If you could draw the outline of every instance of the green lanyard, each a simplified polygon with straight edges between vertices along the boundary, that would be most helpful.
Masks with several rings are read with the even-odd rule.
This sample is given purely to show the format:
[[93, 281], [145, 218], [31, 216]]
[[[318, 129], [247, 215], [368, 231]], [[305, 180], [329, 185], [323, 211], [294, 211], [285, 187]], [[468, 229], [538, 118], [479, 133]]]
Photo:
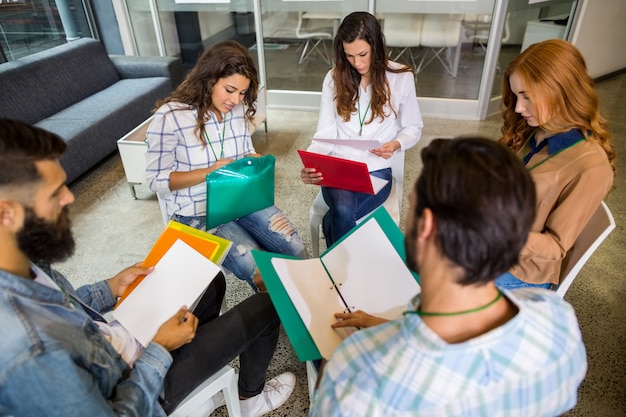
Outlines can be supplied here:
[[360, 109], [360, 102], [358, 99], [357, 101], [358, 117], [360, 126], [359, 135], [360, 137], [362, 134], [362, 130], [365, 119], [369, 110], [371, 103], [371, 99], [369, 102], [362, 119], [361, 120]]
[[222, 134], [220, 140], [221, 149], [220, 153], [220, 157], [218, 158], [216, 153], [213, 147], [210, 139], [207, 133], [205, 127], [204, 133], [208, 143], [214, 156], [216, 161], [223, 158], [224, 154], [224, 142], [225, 130], [226, 118], [224, 115], [222, 126], [223, 124]]
[[[567, 147], [562, 149], [555, 153], [550, 155], [549, 156], [538, 163], [527, 169], [531, 171], [562, 152], [572, 147], [585, 140], [584, 137], [576, 142]], [[528, 142], [526, 146], [528, 149]], [[544, 139], [547, 140], [549, 139]]]

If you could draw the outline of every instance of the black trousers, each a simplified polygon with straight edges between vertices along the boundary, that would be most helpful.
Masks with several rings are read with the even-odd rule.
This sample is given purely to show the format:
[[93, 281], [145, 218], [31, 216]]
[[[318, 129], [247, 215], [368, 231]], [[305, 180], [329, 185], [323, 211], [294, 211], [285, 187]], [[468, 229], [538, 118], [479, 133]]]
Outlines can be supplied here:
[[262, 391], [266, 380], [266, 372], [277, 345], [280, 321], [267, 293], [256, 293], [222, 315], [219, 312], [226, 290], [225, 277], [221, 272], [213, 281], [199, 302], [193, 313], [200, 319], [195, 338], [189, 343], [172, 352], [173, 362], [164, 380], [164, 397], [160, 402], [167, 414], [175, 409], [186, 396], [205, 380], [229, 363], [238, 355], [240, 360], [240, 369], [238, 386], [240, 395], [247, 397], [255, 396]]

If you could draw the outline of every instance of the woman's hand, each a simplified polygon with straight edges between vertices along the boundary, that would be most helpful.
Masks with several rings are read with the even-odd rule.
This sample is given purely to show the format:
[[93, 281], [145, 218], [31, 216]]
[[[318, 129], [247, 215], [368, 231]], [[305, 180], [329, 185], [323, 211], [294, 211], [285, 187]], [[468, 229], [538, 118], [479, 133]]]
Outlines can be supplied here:
[[376, 155], [385, 159], [391, 158], [396, 151], [401, 148], [400, 143], [396, 140], [384, 143], [381, 147], [370, 150], [370, 152]]
[[317, 172], [315, 168], [303, 168], [301, 171], [301, 178], [304, 184], [316, 184], [323, 180], [323, 177], [321, 172]]
[[195, 335], [198, 324], [198, 320], [195, 315], [188, 311], [187, 307], [182, 307], [173, 317], [161, 325], [152, 341], [159, 344], [169, 351], [172, 351], [192, 341]]
[[336, 313], [335, 317], [339, 320], [331, 325], [332, 328], [340, 328], [349, 327], [366, 328], [371, 327], [387, 322], [388, 320], [379, 317], [373, 316], [360, 310], [350, 313]]
[[142, 263], [140, 262], [130, 267], [126, 268], [107, 281], [115, 297], [121, 297], [124, 293], [129, 285], [135, 281], [139, 276], [146, 275], [150, 273], [154, 270], [154, 267], [145, 268], [141, 267]]
[[218, 160], [215, 163], [209, 167], [209, 172], [208, 170], [207, 174], [231, 163], [234, 162], [234, 159], [227, 158], [223, 158]]

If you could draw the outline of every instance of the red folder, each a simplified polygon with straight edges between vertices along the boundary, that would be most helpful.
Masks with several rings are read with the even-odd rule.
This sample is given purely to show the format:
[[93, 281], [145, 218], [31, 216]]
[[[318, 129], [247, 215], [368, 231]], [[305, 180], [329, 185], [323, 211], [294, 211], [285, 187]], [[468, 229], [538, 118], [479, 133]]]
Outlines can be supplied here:
[[358, 162], [332, 156], [315, 153], [302, 150], [298, 150], [301, 160], [306, 168], [314, 168], [323, 175], [323, 180], [318, 185], [369, 194], [376, 194], [382, 186], [375, 190], [366, 164], [362, 162]]

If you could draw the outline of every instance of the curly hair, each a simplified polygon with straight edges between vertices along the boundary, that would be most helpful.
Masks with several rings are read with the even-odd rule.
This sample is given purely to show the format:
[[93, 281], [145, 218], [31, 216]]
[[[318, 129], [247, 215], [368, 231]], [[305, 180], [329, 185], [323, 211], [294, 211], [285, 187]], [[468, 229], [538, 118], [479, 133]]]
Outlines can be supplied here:
[[187, 109], [197, 109], [198, 116], [194, 133], [205, 144], [204, 127], [209, 118], [209, 110], [212, 104], [211, 100], [214, 86], [220, 79], [236, 74], [242, 75], [250, 80], [250, 85], [244, 96], [243, 102], [247, 107], [246, 116], [247, 122], [252, 123], [256, 108], [255, 103], [257, 98], [258, 82], [258, 74], [254, 63], [246, 48], [236, 41], [228, 40], [216, 44], [201, 55], [196, 64], [177, 88], [166, 98], [157, 102], [154, 111], [164, 104], [173, 101], [188, 105]]
[[584, 58], [575, 46], [563, 40], [548, 40], [530, 46], [512, 61], [504, 72], [502, 91], [501, 111], [504, 122], [501, 129], [502, 135], [500, 142], [517, 152], [523, 148], [536, 127], [529, 126], [521, 115], [515, 112], [516, 97], [510, 86], [509, 81], [512, 74], [516, 74], [525, 85], [525, 92], [535, 107], [539, 124], [542, 129], [552, 132], [563, 132], [576, 127], [585, 133], [586, 140], [598, 143], [604, 150], [615, 173], [615, 150], [611, 144], [606, 120], [599, 113], [598, 99], [592, 78], [589, 76]]
[[[388, 117], [384, 110], [385, 103], [390, 103], [390, 93], [389, 86], [386, 76], [386, 71], [395, 73], [412, 72], [410, 67], [391, 68], [389, 64], [388, 55], [383, 33], [376, 17], [366, 12], [353, 12], [344, 18], [333, 41], [333, 45], [335, 66], [332, 73], [334, 83], [337, 114], [346, 122], [350, 120], [351, 114], [356, 111], [356, 104], [361, 77], [357, 70], [351, 65], [345, 55], [343, 44], [353, 42], [357, 40], [363, 40], [371, 46], [371, 62], [370, 70], [372, 85], [371, 114], [367, 124], [371, 123], [374, 119]], [[391, 108], [392, 112], [396, 115], [396, 110]]]

